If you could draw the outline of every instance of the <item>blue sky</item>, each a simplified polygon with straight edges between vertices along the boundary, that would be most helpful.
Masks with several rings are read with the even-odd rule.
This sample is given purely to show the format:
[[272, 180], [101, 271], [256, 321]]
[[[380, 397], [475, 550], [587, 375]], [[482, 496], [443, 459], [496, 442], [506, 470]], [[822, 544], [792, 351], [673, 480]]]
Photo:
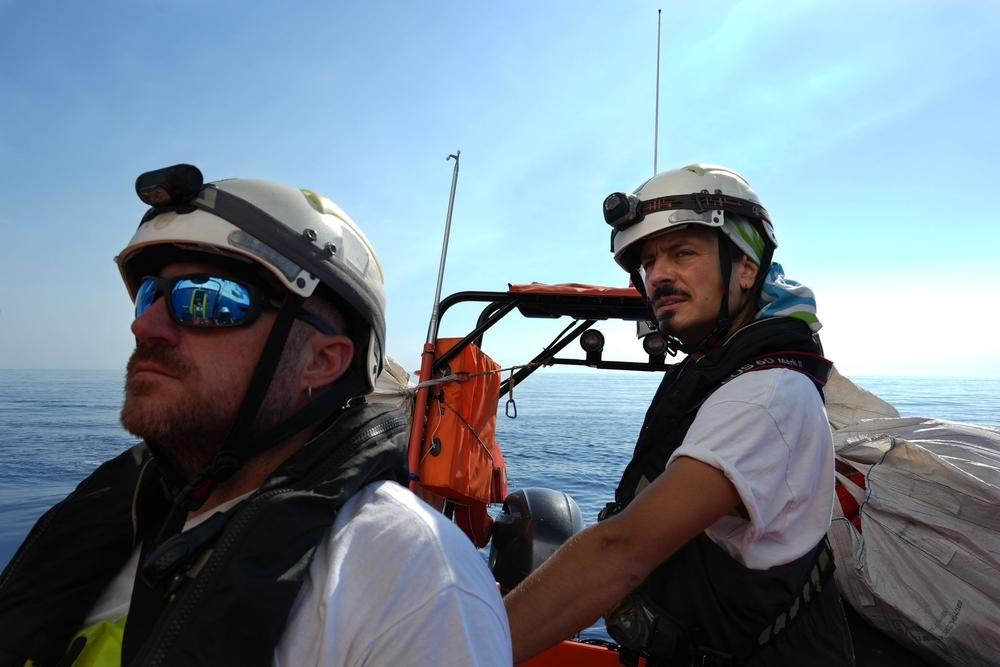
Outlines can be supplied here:
[[[315, 190], [335, 200], [362, 226], [379, 252], [387, 274], [389, 353], [415, 370], [429, 318], [451, 176], [447, 154], [461, 148], [462, 164], [444, 290], [503, 290], [508, 282], [581, 282], [622, 285], [626, 278], [611, 259], [600, 204], [608, 192], [633, 189], [651, 174], [657, 7], [663, 7], [660, 169], [701, 161], [725, 164], [744, 172], [772, 214], [787, 275], [816, 289], [827, 355], [848, 375], [1000, 376], [996, 264], [1000, 235], [996, 162], [1000, 151], [1000, 5], [986, 0], [830, 2], [373, 2], [0, 2], [0, 368], [123, 368], [131, 347], [131, 307], [111, 258], [123, 247], [144, 210], [132, 187], [139, 172], [183, 161], [197, 164], [208, 178], [261, 177]], [[487, 347], [506, 365], [534, 354], [520, 344], [546, 341], [555, 333], [488, 336]], [[456, 312], [443, 322], [443, 333], [459, 334], [475, 314]]]

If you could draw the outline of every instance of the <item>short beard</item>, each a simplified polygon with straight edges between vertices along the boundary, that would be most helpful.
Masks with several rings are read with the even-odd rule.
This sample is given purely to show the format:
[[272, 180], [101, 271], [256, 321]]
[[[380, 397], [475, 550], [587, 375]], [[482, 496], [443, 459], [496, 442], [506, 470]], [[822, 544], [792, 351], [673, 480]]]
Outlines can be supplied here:
[[[131, 433], [145, 440], [153, 452], [168, 459], [166, 463], [171, 465], [190, 480], [209, 464], [229, 429], [238, 405], [231, 393], [211, 391], [205, 384], [198, 369], [177, 354], [174, 349], [163, 345], [150, 345], [138, 344], [129, 361], [126, 370], [125, 397], [120, 416], [123, 427]], [[155, 362], [183, 382], [183, 394], [173, 402], [154, 401], [149, 395], [153, 387], [149, 382], [133, 377], [134, 365], [143, 361]]]
[[[207, 383], [196, 368], [166, 346], [139, 344], [129, 360], [126, 373], [125, 398], [120, 415], [122, 425], [129, 432], [143, 439], [154, 453], [187, 479], [192, 480], [207, 469], [223, 446], [233, 426], [246, 394], [246, 379], [242, 386], [232, 377], [216, 378], [213, 384]], [[288, 351], [301, 349], [303, 333], [297, 326], [290, 336], [249, 435], [251, 439], [280, 425], [296, 411], [299, 398], [297, 359]], [[151, 388], [149, 383], [133, 377], [134, 364], [145, 361], [154, 362], [181, 380], [185, 394], [173, 402], [152, 402], [147, 395]]]

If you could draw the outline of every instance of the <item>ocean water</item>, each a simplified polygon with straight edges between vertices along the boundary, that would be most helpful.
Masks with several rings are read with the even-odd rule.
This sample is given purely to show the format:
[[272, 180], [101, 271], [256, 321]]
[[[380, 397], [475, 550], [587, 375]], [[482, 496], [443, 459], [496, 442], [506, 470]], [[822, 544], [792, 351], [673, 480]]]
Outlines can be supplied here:
[[[0, 370], [0, 568], [6, 564], [39, 515], [59, 500], [100, 463], [133, 444], [136, 439], [122, 430], [117, 420], [122, 396], [122, 373], [118, 371], [36, 371]], [[542, 486], [562, 490], [578, 501], [586, 522], [592, 522], [602, 505], [613, 496], [614, 487], [628, 459], [643, 416], [660, 378], [647, 373], [599, 372], [557, 373], [542, 369], [515, 388], [516, 419], [507, 419], [502, 400], [498, 414], [498, 438], [504, 448], [511, 488]], [[1000, 379], [989, 380], [862, 377], [851, 379], [895, 405], [904, 416], [923, 416], [1000, 427]]]

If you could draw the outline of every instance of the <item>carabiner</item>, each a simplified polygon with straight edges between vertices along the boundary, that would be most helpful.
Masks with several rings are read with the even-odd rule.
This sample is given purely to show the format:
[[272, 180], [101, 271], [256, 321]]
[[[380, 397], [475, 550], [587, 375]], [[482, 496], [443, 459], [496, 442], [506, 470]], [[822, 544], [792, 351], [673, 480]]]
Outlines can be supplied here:
[[509, 397], [505, 405], [505, 413], [508, 418], [512, 419], [516, 419], [517, 415], [517, 409], [514, 397], [514, 388], [515, 384], [513, 374], [514, 376], [513, 367], [510, 373], [508, 391]]

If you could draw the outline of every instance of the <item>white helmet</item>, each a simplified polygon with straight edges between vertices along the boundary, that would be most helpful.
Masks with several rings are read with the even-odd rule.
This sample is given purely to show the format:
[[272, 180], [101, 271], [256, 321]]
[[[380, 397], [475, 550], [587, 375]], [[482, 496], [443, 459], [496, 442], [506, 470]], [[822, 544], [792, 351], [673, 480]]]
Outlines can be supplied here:
[[[372, 246], [359, 227], [334, 202], [311, 191], [258, 180], [232, 179], [202, 185], [201, 171], [190, 165], [177, 165], [141, 175], [136, 183], [137, 194], [151, 206], [131, 240], [115, 259], [132, 299], [143, 276], [139, 256], [152, 246], [168, 245], [248, 260], [267, 269], [289, 291], [303, 298], [310, 297], [321, 283], [344, 302], [364, 324], [368, 332], [352, 332], [356, 348], [354, 366], [371, 391], [384, 362], [385, 336], [385, 302], [383, 270]], [[344, 313], [350, 323], [352, 313]]]
[[[722, 166], [698, 163], [658, 174], [644, 183], [633, 194], [613, 193], [604, 200], [604, 218], [612, 227], [612, 249], [615, 261], [628, 272], [636, 268], [638, 244], [646, 239], [683, 225], [695, 224], [722, 229], [728, 212], [759, 222], [759, 228], [775, 248], [777, 243], [769, 216], [747, 181], [739, 173]], [[748, 253], [743, 239], [736, 235], [726, 234], [748, 255], [760, 259], [762, 248]]]

